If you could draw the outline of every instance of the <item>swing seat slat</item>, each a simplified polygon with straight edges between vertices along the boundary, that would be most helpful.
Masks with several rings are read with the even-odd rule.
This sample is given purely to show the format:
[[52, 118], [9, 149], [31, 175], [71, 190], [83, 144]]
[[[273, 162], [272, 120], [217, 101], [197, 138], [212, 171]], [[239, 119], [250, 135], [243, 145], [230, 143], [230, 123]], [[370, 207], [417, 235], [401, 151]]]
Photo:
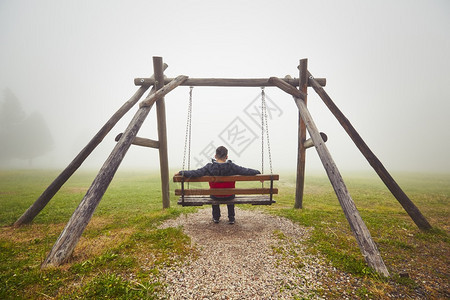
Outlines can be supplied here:
[[259, 174], [257, 175], [243, 175], [221, 176], [208, 176], [194, 177], [190, 177], [190, 178], [179, 175], [174, 176], [173, 179], [174, 182], [218, 182], [241, 181], [270, 181], [271, 179], [275, 180], [279, 180], [279, 175], [277, 174], [268, 175], [264, 174]]
[[[174, 195], [181, 196], [178, 201], [178, 204], [184, 206], [199, 206], [215, 204], [241, 204], [264, 205], [270, 205], [276, 201], [272, 199], [273, 194], [278, 194], [278, 189], [273, 187], [273, 180], [279, 180], [279, 175], [275, 174], [269, 175], [263, 175], [258, 175], [250, 176], [244, 175], [222, 176], [207, 176], [187, 178], [179, 175], [173, 177], [173, 182], [181, 182], [182, 189], [176, 189]], [[270, 188], [234, 188], [212, 189], [199, 188], [195, 189], [188, 189], [184, 188], [184, 182], [228, 182], [230, 181], [252, 181], [259, 182], [270, 181]], [[232, 194], [237, 196], [231, 200], [221, 200], [211, 199], [208, 195], [230, 195]]]
[[270, 188], [224, 188], [220, 189], [185, 189], [183, 194], [183, 189], [175, 189], [175, 195], [180, 196], [184, 194], [186, 196], [195, 195], [220, 195], [243, 194], [270, 194], [272, 190], [272, 195], [273, 194], [278, 194], [278, 189], [274, 188], [271, 190]]
[[249, 196], [236, 196], [236, 198], [231, 200], [214, 200], [207, 196], [184, 196], [184, 204], [180, 196], [178, 203], [179, 205], [188, 206], [197, 206], [221, 204], [241, 204], [264, 205], [270, 205], [277, 202], [274, 199], [270, 200], [270, 197], [266, 195], [253, 195]]

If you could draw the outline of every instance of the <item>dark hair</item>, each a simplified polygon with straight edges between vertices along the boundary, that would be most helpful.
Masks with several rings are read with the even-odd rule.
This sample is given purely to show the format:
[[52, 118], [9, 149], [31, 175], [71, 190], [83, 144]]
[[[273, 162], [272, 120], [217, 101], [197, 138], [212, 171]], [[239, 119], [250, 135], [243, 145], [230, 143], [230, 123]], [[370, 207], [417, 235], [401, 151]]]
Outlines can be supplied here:
[[226, 148], [223, 146], [219, 146], [216, 150], [216, 157], [219, 159], [225, 159], [227, 156], [228, 152], [227, 148]]

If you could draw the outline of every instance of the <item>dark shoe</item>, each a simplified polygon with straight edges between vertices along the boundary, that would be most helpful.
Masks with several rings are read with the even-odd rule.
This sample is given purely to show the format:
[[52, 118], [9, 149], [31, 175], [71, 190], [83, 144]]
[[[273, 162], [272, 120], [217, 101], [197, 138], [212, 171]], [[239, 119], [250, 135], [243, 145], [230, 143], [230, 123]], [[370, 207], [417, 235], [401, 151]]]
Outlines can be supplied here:
[[235, 219], [233, 218], [234, 219], [229, 219], [228, 224], [234, 224], [235, 223]]
[[213, 222], [217, 224], [218, 222], [219, 224], [219, 219], [213, 219]]

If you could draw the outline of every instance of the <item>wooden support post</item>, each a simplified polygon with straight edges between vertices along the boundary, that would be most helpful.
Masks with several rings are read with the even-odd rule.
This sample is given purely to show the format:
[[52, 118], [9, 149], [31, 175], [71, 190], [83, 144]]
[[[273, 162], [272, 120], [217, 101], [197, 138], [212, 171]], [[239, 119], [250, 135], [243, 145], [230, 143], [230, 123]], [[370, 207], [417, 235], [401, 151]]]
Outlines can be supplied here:
[[[158, 127], [159, 152], [160, 162], [161, 184], [162, 200], [163, 208], [169, 208], [170, 206], [169, 172], [168, 159], [167, 135], [166, 124], [166, 120], [165, 103], [164, 98], [161, 98], [156, 104], [157, 121]], [[163, 66], [162, 57], [153, 57], [153, 61], [155, 78], [155, 89], [158, 90], [164, 86], [164, 81]]]
[[77, 208], [66, 226], [43, 263], [42, 267], [52, 266], [57, 266], [67, 261], [72, 253], [77, 243], [100, 201], [113, 178], [118, 168], [136, 135], [155, 102], [188, 78], [185, 76], [179, 76], [172, 83], [150, 95], [141, 103], [140, 108], [137, 112], [127, 128], [124, 132], [122, 137], [113, 150], [103, 165], [80, 204]]
[[309, 81], [311, 85], [345, 130], [358, 148], [376, 172], [380, 178], [420, 229], [427, 230], [432, 228], [427, 220], [420, 211], [399, 186], [381, 162], [370, 149], [350, 122], [339, 109], [321, 86], [315, 80], [309, 73]]
[[[342, 177], [329, 152], [304, 102], [298, 97], [301, 93], [293, 94], [296, 103], [300, 111], [301, 116], [314, 143], [316, 149], [333, 187], [346, 217], [355, 236], [362, 254], [369, 266], [382, 275], [388, 277], [389, 273], [375, 244], [372, 239], [370, 233], [362, 219], [347, 189]], [[271, 78], [272, 81], [281, 87], [283, 84], [279, 78]]]
[[[157, 141], [145, 138], [135, 137], [135, 138], [132, 142], [133, 145], [137, 145], [139, 146], [158, 149], [159, 147], [159, 142]], [[123, 134], [122, 132], [115, 137], [115, 141], [118, 142], [122, 136]]]
[[101, 142], [104, 138], [129, 109], [136, 104], [148, 88], [149, 87], [141, 87], [106, 123], [91, 140], [72, 161], [58, 176], [28, 209], [14, 224], [14, 226], [20, 226], [31, 222], [48, 203], [59, 190], [62, 186], [73, 174], [81, 165], [84, 161]]
[[[306, 127], [300, 115], [300, 111], [299, 110], [298, 121], [298, 148], [297, 165], [296, 188], [296, 192], [294, 208], [301, 209], [303, 205], [304, 183], [305, 172], [306, 154], [306, 149], [305, 145], [306, 137]], [[307, 89], [308, 85], [307, 68], [307, 59], [301, 59], [300, 62], [300, 72], [299, 87], [300, 91], [304, 94], [303, 100], [306, 106], [307, 102]]]
[[[29, 223], [33, 220], [59, 190], [62, 186], [81, 165], [84, 161], [101, 142], [104, 138], [117, 123], [139, 100], [148, 88], [148, 86], [139, 88], [133, 96], [126, 102], [122, 106], [105, 124], [64, 170], [58, 176], [47, 188], [40, 196], [28, 209], [14, 224], [14, 226], [18, 226]], [[165, 63], [164, 68], [165, 69], [169, 66]], [[153, 74], [150, 78], [151, 79], [155, 78]]]

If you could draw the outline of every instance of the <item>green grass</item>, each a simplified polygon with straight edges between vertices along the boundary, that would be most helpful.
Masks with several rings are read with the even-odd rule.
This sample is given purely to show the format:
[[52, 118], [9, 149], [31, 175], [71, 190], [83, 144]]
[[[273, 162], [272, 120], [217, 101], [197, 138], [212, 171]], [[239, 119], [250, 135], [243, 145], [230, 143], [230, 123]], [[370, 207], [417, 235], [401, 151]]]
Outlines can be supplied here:
[[[370, 296], [367, 298], [380, 297], [391, 290], [399, 290], [415, 299], [417, 291], [426, 291], [429, 297], [444, 298], [448, 296], [449, 278], [450, 253], [449, 242], [450, 190], [450, 176], [441, 174], [393, 174], [401, 187], [432, 225], [433, 229], [429, 231], [420, 231], [398, 202], [390, 193], [378, 177], [364, 173], [356, 173], [344, 178], [349, 191], [383, 258], [392, 276], [390, 280], [381, 279], [365, 262], [336, 196], [327, 178], [323, 176], [307, 176], [305, 182], [305, 192], [302, 210], [292, 209], [295, 192], [294, 176], [284, 176], [279, 185], [281, 192], [276, 198], [278, 204], [264, 208], [267, 212], [288, 218], [299, 224], [315, 228], [308, 242], [309, 252], [324, 255], [332, 265], [341, 270], [360, 277], [367, 282], [362, 291]], [[409, 273], [409, 278], [400, 277], [398, 273]], [[383, 286], [380, 293], [379, 286]]]
[[[196, 208], [182, 208], [176, 205], [175, 195], [171, 201], [171, 208], [162, 210], [160, 181], [157, 173], [122, 171], [117, 174], [96, 210], [79, 243], [70, 262], [58, 268], [40, 269], [41, 264], [94, 179], [96, 172], [77, 172], [62, 188], [31, 224], [17, 228], [10, 227], [58, 175], [57, 171], [0, 171], [0, 299], [32, 299], [36, 298], [81, 299], [101, 298], [110, 299], [150, 299], [159, 297], [165, 288], [159, 279], [159, 269], [166, 266], [175, 266], [189, 256], [196, 255], [196, 249], [191, 248], [189, 239], [179, 228], [157, 229], [158, 224], [169, 218], [174, 218], [184, 212], [193, 212]], [[257, 208], [245, 205], [245, 209], [258, 209], [288, 218], [299, 224], [313, 229], [307, 244], [309, 252], [322, 255], [327, 261], [338, 269], [360, 278], [363, 282], [357, 293], [360, 298], [376, 298], [395, 291], [414, 298], [421, 292], [430, 298], [446, 298], [445, 288], [449, 286], [449, 233], [450, 175], [412, 174], [393, 174], [396, 180], [433, 226], [432, 230], [425, 232], [418, 229], [400, 205], [376, 176], [369, 174], [344, 174], [344, 179], [360, 213], [371, 233], [392, 276], [389, 280], [381, 278], [366, 265], [337, 199], [326, 176], [306, 176], [305, 195], [302, 210], [293, 209], [295, 178], [293, 174], [281, 175], [276, 205]], [[324, 295], [333, 298], [339, 295], [323, 291]], [[285, 238], [282, 232], [277, 232], [280, 239]], [[286, 251], [275, 247], [273, 251]], [[399, 276], [407, 272], [409, 277]]]

